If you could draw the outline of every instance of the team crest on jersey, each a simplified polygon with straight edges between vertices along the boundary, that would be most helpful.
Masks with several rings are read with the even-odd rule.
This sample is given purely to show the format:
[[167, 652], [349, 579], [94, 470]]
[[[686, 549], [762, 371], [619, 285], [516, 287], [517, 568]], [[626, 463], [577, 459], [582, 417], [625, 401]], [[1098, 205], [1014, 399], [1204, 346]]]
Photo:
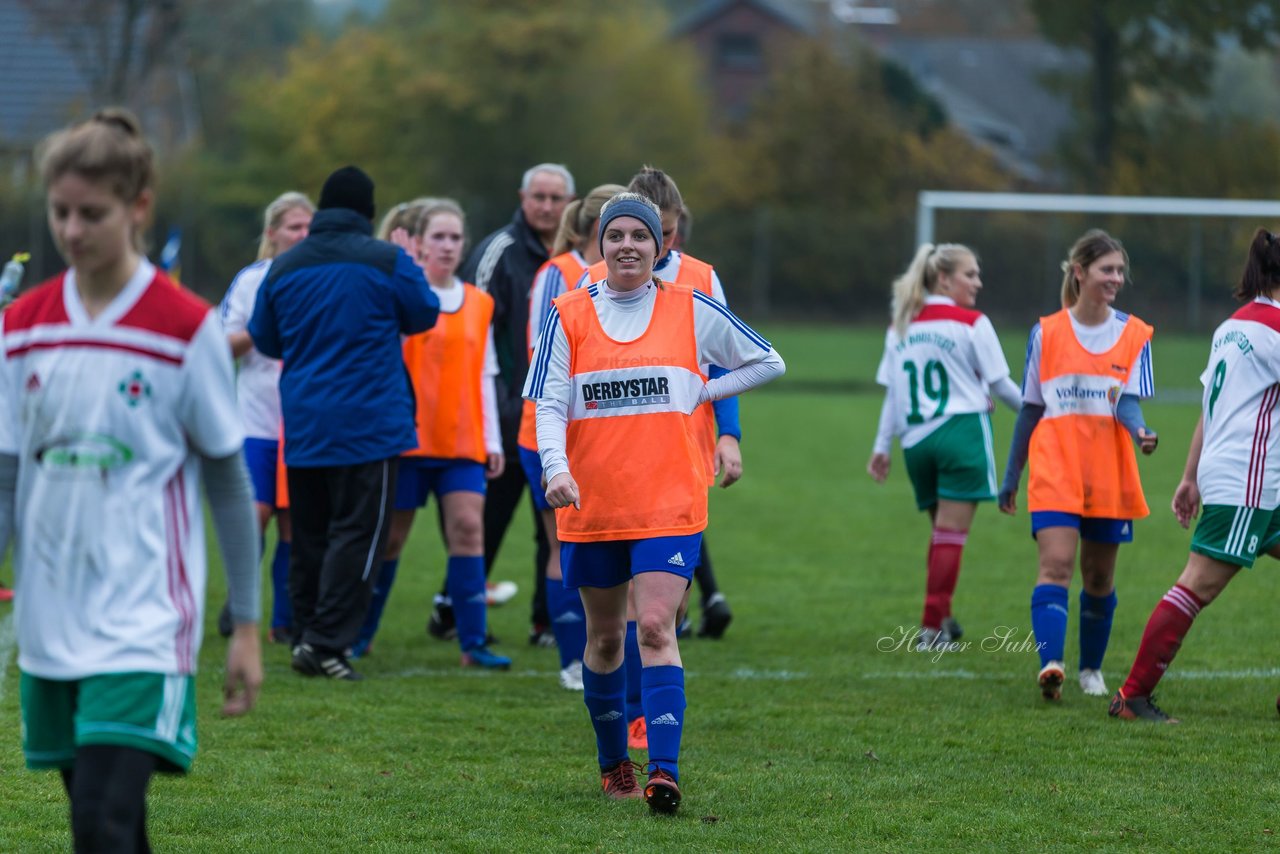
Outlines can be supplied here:
[[135, 408], [142, 402], [151, 397], [152, 389], [151, 385], [144, 377], [140, 371], [136, 370], [119, 383], [118, 391], [131, 408]]
[[1107, 398], [1109, 403], [1113, 409], [1116, 407], [1121, 396], [1122, 389], [1119, 385], [1109, 387], [1107, 391]]
[[29, 393], [34, 393], [40, 390], [41, 386], [41, 382], [38, 373], [33, 371], [28, 377], [25, 384], [25, 390]]

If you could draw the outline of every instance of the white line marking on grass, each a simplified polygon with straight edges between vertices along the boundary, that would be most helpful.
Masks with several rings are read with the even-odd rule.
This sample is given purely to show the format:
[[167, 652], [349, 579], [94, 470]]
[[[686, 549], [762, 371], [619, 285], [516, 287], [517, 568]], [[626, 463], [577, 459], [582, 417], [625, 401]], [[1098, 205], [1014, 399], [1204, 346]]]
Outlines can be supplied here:
[[[558, 671], [523, 669], [496, 672], [476, 667], [433, 668], [417, 667], [385, 672], [379, 672], [361, 667], [357, 659], [354, 665], [370, 679], [406, 679], [460, 677], [468, 678], [535, 679], [554, 681], [558, 678]], [[689, 678], [698, 679], [726, 678], [743, 681], [794, 681], [810, 678], [807, 672], [783, 670], [757, 670], [749, 668], [739, 668], [726, 674], [716, 672], [700, 673], [695, 671], [685, 673]], [[291, 672], [289, 667], [268, 665], [267, 672], [271, 674]]]
[[16, 627], [14, 613], [10, 610], [0, 621], [0, 700], [3, 700], [5, 691], [5, 683], [11, 656], [16, 645]]
[[[899, 671], [871, 672], [862, 674], [862, 679], [875, 680], [948, 680], [1023, 681], [1029, 678], [1026, 673], [980, 673], [962, 669], [955, 670]], [[1171, 670], [1162, 678], [1173, 680], [1252, 680], [1280, 678], [1280, 668], [1249, 668], [1236, 670]]]

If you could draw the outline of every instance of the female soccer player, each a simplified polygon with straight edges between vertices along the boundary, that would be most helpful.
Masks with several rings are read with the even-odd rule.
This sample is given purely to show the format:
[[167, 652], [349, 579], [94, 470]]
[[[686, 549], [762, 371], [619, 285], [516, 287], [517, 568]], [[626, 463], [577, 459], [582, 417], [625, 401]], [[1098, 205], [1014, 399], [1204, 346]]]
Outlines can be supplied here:
[[[278, 643], [292, 643], [292, 611], [288, 588], [291, 534], [288, 511], [277, 496], [277, 465], [282, 424], [279, 391], [280, 361], [265, 356], [255, 349], [246, 328], [260, 287], [273, 258], [305, 239], [315, 206], [300, 192], [285, 192], [266, 207], [256, 262], [238, 272], [228, 289], [221, 307], [222, 322], [234, 357], [238, 359], [237, 400], [246, 436], [244, 450], [254, 488], [260, 531], [264, 533], [274, 514], [277, 527], [277, 544], [271, 567], [273, 602], [268, 639]], [[230, 613], [225, 606], [219, 620], [219, 631], [225, 636], [231, 633]]]
[[[566, 589], [563, 583], [554, 511], [546, 501], [542, 467], [537, 447], [535, 405], [533, 401], [525, 400], [517, 443], [521, 463], [531, 487], [532, 499], [539, 512], [550, 547], [546, 574], [548, 611], [560, 658], [560, 683], [566, 690], [583, 690], [581, 655], [586, 645], [585, 620], [581, 599], [576, 591]], [[582, 198], [573, 200], [566, 206], [552, 251], [553, 256], [536, 274], [531, 288], [528, 336], [531, 364], [539, 332], [555, 298], [574, 287], [589, 266], [602, 260], [598, 246], [598, 221], [601, 208], [613, 195], [626, 190], [621, 185], [606, 184], [595, 188]]]
[[200, 484], [203, 478], [222, 550], [235, 628], [229, 647], [223, 713], [243, 714], [253, 706], [262, 677], [258, 633], [257, 535], [252, 489], [243, 460], [231, 360], [219, 320], [204, 302], [176, 286], [142, 256], [137, 245], [153, 207], [152, 153], [132, 115], [114, 108], [48, 138], [38, 153], [50, 230], [70, 269], [19, 298], [3, 315], [0, 343], [0, 555], [16, 529], [14, 562], [24, 751], [29, 768], [60, 770], [71, 802], [71, 822], [76, 851], [146, 851], [145, 794], [154, 771], [185, 773], [196, 750], [194, 673], [200, 644], [206, 575]]
[[[684, 675], [675, 635], [676, 615], [691, 578], [707, 516], [705, 453], [691, 415], [702, 403], [747, 391], [784, 373], [784, 363], [765, 341], [717, 301], [691, 288], [659, 281], [652, 271], [663, 244], [658, 207], [641, 195], [623, 192], [604, 205], [599, 223], [600, 247], [608, 272], [604, 280], [558, 297], [542, 329], [537, 356], [525, 386], [525, 398], [537, 400], [537, 436], [550, 504], [556, 509], [565, 587], [578, 589], [585, 606], [588, 639], [583, 668], [584, 698], [595, 730], [603, 789], [612, 799], [641, 796], [627, 750], [623, 657], [629, 582], [633, 582], [643, 667], [642, 701], [649, 734], [650, 772], [642, 794], [654, 812], [674, 812], [680, 800], [678, 757], [685, 707]], [[709, 362], [727, 367], [725, 376], [705, 380], [699, 366]]]
[[1079, 684], [1086, 695], [1105, 696], [1107, 691], [1101, 671], [1116, 604], [1114, 576], [1119, 544], [1132, 541], [1133, 520], [1149, 515], [1129, 435], [1145, 455], [1154, 452], [1159, 438], [1145, 426], [1138, 399], [1154, 395], [1150, 348], [1151, 326], [1111, 307], [1125, 280], [1128, 258], [1121, 243], [1102, 230], [1090, 230], [1077, 240], [1063, 265], [1062, 310], [1034, 325], [1028, 345], [1023, 384], [1023, 406], [1016, 424], [1000, 498], [1000, 510], [1013, 515], [1022, 468], [1030, 456], [1028, 504], [1039, 553], [1038, 580], [1031, 598], [1031, 619], [1041, 658], [1038, 682], [1043, 697], [1055, 701], [1061, 697], [1069, 589], [1078, 550], [1083, 586], [1081, 593]]
[[991, 393], [1016, 412], [1022, 404], [1019, 389], [1009, 378], [1009, 368], [991, 322], [973, 307], [982, 285], [977, 258], [971, 250], [960, 244], [923, 244], [907, 270], [893, 283], [892, 324], [886, 334], [884, 354], [877, 371], [877, 382], [887, 389], [868, 472], [879, 483], [889, 475], [891, 438], [899, 435], [918, 508], [928, 512], [933, 525], [927, 559], [927, 583], [918, 649], [924, 651], [959, 638], [963, 631], [950, 612], [964, 546], [979, 502], [996, 498], [995, 462], [989, 414]]
[[464, 214], [456, 202], [441, 198], [423, 208], [411, 236], [429, 285], [440, 301], [440, 318], [432, 329], [405, 339], [404, 356], [417, 400], [418, 449], [401, 458], [394, 514], [384, 561], [364, 625], [352, 653], [357, 657], [366, 653], [376, 631], [417, 509], [424, 506], [433, 491], [441, 505], [448, 558], [446, 586], [453, 604], [463, 665], [507, 669], [511, 659], [492, 653], [487, 646], [485, 579], [483, 555], [483, 512], [486, 480], [500, 475], [504, 465], [494, 385], [497, 367], [492, 341], [493, 298], [455, 277], [464, 241]]
[[1214, 331], [1208, 364], [1200, 379], [1204, 387], [1202, 415], [1193, 436], [1183, 477], [1173, 497], [1172, 509], [1184, 529], [1205, 508], [1193, 534], [1188, 561], [1177, 582], [1158, 603], [1147, 624], [1133, 667], [1109, 706], [1110, 716], [1161, 723], [1178, 723], [1155, 705], [1152, 694], [1200, 611], [1217, 597], [1243, 566], [1248, 569], [1262, 552], [1275, 552], [1280, 540], [1280, 514], [1275, 513], [1280, 479], [1280, 432], [1270, 429], [1280, 393], [1280, 240], [1263, 228], [1256, 231], [1239, 287], [1234, 294], [1244, 305]]

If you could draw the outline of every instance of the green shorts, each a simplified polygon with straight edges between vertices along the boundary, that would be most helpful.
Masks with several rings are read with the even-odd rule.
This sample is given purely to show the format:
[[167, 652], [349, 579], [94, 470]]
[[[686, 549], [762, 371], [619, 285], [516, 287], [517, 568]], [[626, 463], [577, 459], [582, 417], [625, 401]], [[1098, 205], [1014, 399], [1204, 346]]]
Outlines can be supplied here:
[[991, 425], [987, 413], [967, 413], [951, 416], [945, 423], [916, 445], [904, 450], [904, 458], [919, 509], [925, 510], [935, 506], [940, 498], [958, 501], [980, 501], [993, 500], [997, 494]]
[[1253, 565], [1258, 555], [1267, 551], [1280, 541], [1280, 511], [1225, 505], [1205, 505], [1194, 532], [1190, 550], [1220, 561], [1248, 568]]
[[20, 681], [23, 749], [29, 769], [59, 769], [73, 766], [76, 748], [83, 745], [113, 745], [131, 747], [158, 755], [162, 771], [182, 773], [188, 770], [196, 752], [195, 689], [193, 677], [134, 672], [97, 675], [77, 680], [53, 680], [22, 673]]

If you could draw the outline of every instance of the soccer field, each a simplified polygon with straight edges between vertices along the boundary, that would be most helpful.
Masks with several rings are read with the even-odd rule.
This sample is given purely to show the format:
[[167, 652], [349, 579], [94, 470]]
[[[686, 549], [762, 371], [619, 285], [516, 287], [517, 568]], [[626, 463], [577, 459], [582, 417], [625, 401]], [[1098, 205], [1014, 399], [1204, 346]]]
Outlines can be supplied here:
[[[423, 625], [445, 564], [430, 511], [414, 531], [373, 654], [357, 664], [367, 681], [353, 684], [301, 678], [289, 671], [287, 648], [265, 648], [267, 680], [256, 712], [237, 720], [217, 717], [224, 644], [212, 628], [223, 587], [215, 567], [200, 677], [200, 754], [188, 779], [155, 779], [148, 818], [157, 851], [845, 851], [1066, 849], [1241, 850], [1274, 846], [1280, 822], [1274, 758], [1280, 678], [1271, 612], [1249, 606], [1280, 595], [1280, 566], [1265, 558], [1202, 613], [1158, 693], [1162, 706], [1184, 720], [1177, 728], [1118, 722], [1106, 716], [1107, 699], [1082, 696], [1074, 680], [1078, 579], [1073, 588], [1064, 700], [1053, 706], [1040, 699], [1028, 614], [1037, 561], [1025, 511], [1013, 520], [984, 505], [969, 540], [954, 608], [970, 644], [949, 654], [918, 654], [896, 641], [920, 619], [928, 518], [916, 512], [899, 453], [887, 484], [875, 485], [864, 473], [881, 401], [871, 382], [883, 339], [881, 330], [760, 325], [788, 362], [787, 377], [743, 400], [745, 479], [729, 491], [715, 490], [708, 541], [736, 618], [723, 641], [683, 641], [689, 704], [680, 766], [685, 799], [675, 818], [651, 817], [642, 802], [609, 803], [600, 795], [593, 735], [580, 696], [558, 687], [556, 652], [526, 645], [532, 547], [524, 509], [493, 574], [520, 582], [517, 600], [491, 612], [491, 627], [515, 662], [510, 673], [460, 671], [456, 645], [428, 638]], [[1123, 681], [1150, 611], [1182, 570], [1189, 539], [1167, 510], [1199, 408], [1193, 394], [1168, 394], [1175, 402], [1147, 403], [1145, 417], [1163, 439], [1156, 455], [1139, 461], [1152, 513], [1119, 556], [1117, 617], [1104, 671], [1112, 691]], [[0, 851], [62, 851], [70, 848], [66, 800], [58, 776], [23, 770], [10, 607], [0, 605]], [[1207, 339], [1156, 335], [1156, 389], [1193, 392], [1207, 352]], [[1003, 408], [993, 416], [1001, 470], [1014, 415]], [[1003, 331], [1014, 375], [1020, 377], [1025, 329]]]

